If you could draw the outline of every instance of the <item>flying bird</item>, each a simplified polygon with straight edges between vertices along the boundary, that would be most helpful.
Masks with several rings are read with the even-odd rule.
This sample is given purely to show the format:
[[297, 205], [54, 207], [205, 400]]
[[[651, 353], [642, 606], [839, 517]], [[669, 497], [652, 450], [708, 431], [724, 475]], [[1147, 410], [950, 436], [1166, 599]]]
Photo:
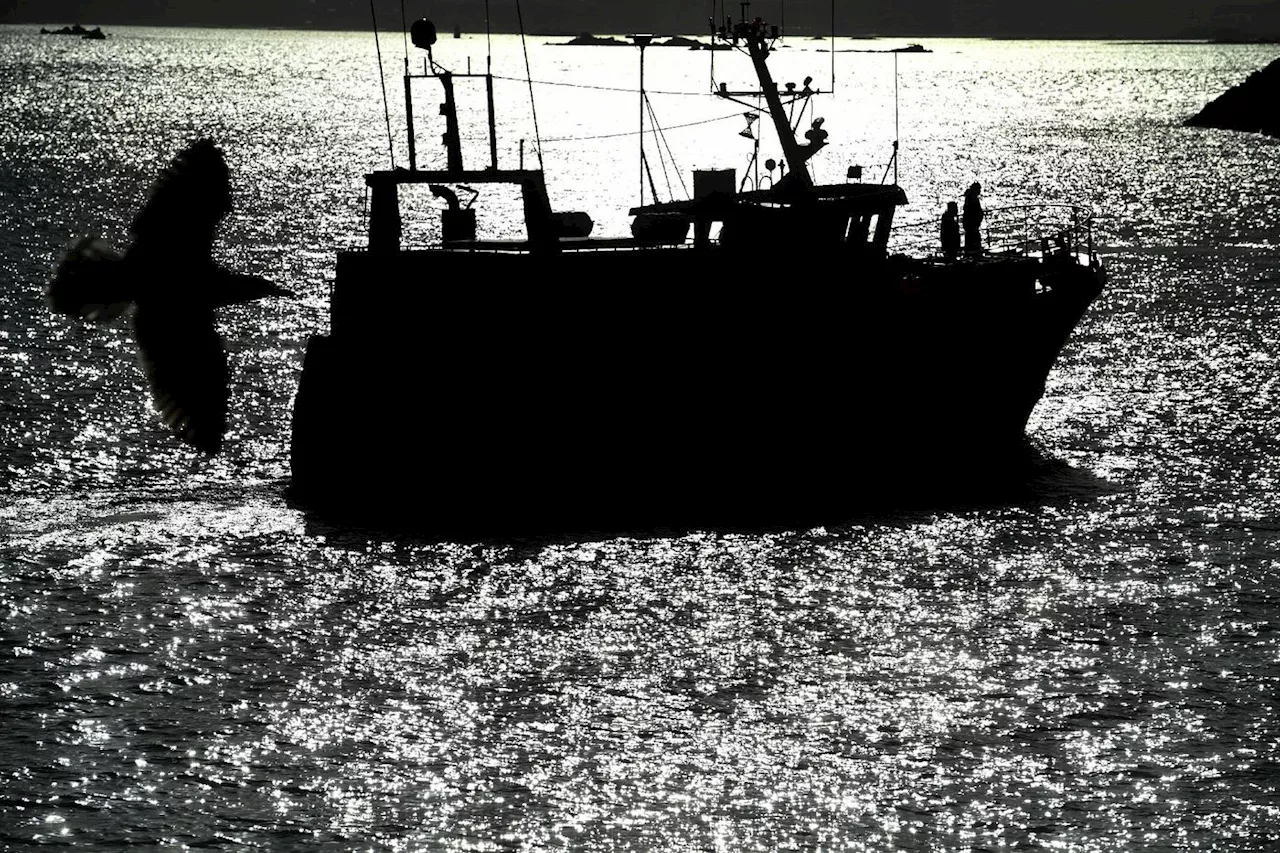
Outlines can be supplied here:
[[150, 387], [153, 404], [166, 425], [185, 442], [210, 456], [219, 453], [226, 432], [229, 372], [226, 352], [215, 326], [215, 309], [270, 296], [290, 296], [289, 292], [261, 278], [230, 272], [212, 260], [212, 242], [219, 223], [232, 209], [228, 169], [222, 152], [211, 140], [201, 139], [189, 145], [165, 168], [131, 226], [132, 243], [122, 256], [98, 238], [83, 238], [74, 243], [59, 262], [47, 289], [48, 302], [55, 312], [96, 322], [109, 321], [130, 312], [141, 365]]

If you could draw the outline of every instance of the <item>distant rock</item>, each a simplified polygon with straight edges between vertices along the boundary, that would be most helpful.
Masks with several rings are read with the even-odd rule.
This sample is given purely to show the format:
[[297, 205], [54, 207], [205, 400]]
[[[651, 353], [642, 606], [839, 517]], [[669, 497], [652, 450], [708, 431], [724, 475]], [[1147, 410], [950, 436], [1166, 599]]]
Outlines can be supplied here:
[[1280, 112], [1275, 105], [1280, 102], [1280, 59], [1277, 59], [1260, 71], [1254, 72], [1242, 83], [1231, 88], [1209, 103], [1197, 114], [1184, 122], [1185, 126], [1211, 128], [1262, 133], [1280, 139]]
[[55, 35], [76, 36], [81, 38], [94, 40], [106, 38], [106, 34], [98, 26], [91, 30], [86, 29], [78, 23], [70, 26], [65, 26], [56, 30], [52, 30], [42, 27], [40, 31], [41, 35]]
[[[926, 53], [933, 53], [931, 49], [926, 48], [922, 45], [913, 43], [903, 47], [887, 49], [855, 49], [837, 50], [836, 53], [901, 53], [905, 54]], [[818, 52], [827, 52], [820, 49]]]
[[599, 37], [587, 32], [583, 32], [568, 41], [559, 44], [563, 46], [611, 46], [626, 45], [629, 43], [613, 37]]
[[654, 43], [655, 46], [672, 47], [682, 47], [695, 50], [702, 49], [705, 45], [696, 39], [676, 35], [671, 37], [664, 41], [659, 41]]
[[[609, 36], [596, 36], [588, 32], [583, 32], [566, 42], [553, 43], [559, 46], [633, 46], [632, 41]], [[695, 50], [709, 47], [698, 40], [681, 36], [673, 36], [663, 40], [650, 41], [649, 46], [658, 47], [680, 47]]]

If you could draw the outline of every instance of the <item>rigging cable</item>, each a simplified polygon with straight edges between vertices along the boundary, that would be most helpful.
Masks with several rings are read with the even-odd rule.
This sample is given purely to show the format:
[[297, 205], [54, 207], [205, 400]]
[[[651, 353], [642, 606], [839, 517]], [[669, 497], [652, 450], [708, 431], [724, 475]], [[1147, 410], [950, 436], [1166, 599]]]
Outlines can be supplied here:
[[800, 111], [797, 117], [794, 111], [794, 105], [795, 101], [791, 101], [792, 110], [789, 119], [793, 119], [791, 129], [793, 134], [797, 132], [805, 117], [806, 112], [809, 112], [812, 117], [813, 105], [811, 98], [805, 98], [802, 103]]
[[[542, 141], [550, 143], [582, 141], [587, 141], [603, 139], [627, 137], [638, 135], [638, 131], [629, 131], [595, 135], [549, 138]], [[742, 113], [738, 112], [730, 115], [709, 119], [675, 125], [667, 129], [676, 129], [692, 127], [722, 121], [741, 118]]]
[[[534, 80], [526, 78], [519, 78], [494, 75], [494, 79], [503, 81], [552, 86], [558, 86], [590, 90], [637, 94], [639, 89], [633, 88], [595, 85], [558, 81]], [[705, 97], [707, 93], [703, 92], [654, 90], [646, 88], [646, 94]]]
[[[650, 119], [650, 123], [654, 130], [654, 134], [658, 139], [658, 152], [660, 165], [668, 191], [669, 200], [674, 200], [674, 195], [666, 165], [666, 160], [664, 157], [661, 143], [662, 139], [658, 126], [658, 120], [651, 104], [646, 97], [645, 102]], [[659, 200], [655, 191], [654, 196], [655, 203]]]
[[529, 90], [532, 115], [534, 126], [539, 168], [544, 169], [543, 161], [542, 144], [539, 130], [531, 76], [531, 70], [528, 56], [526, 39], [521, 8], [520, 0], [516, 0], [516, 8], [526, 68], [526, 74], [529, 79]]
[[[650, 102], [650, 115], [660, 143], [659, 154], [662, 155], [662, 147], [666, 148], [667, 156], [670, 160], [675, 173], [686, 198], [690, 196], [687, 186], [683, 180], [682, 174], [665, 134], [665, 130], [658, 122], [654, 111]], [[667, 188], [671, 191], [669, 179]], [[671, 197], [674, 198], [674, 192]]]
[[647, 175], [649, 181], [651, 193], [654, 203], [658, 203], [658, 196], [651, 169], [648, 162], [647, 157], [642, 154], [641, 159], [641, 163], [644, 171]]
[[389, 113], [389, 104], [385, 82], [385, 73], [383, 66], [374, 0], [370, 0], [370, 9], [375, 39], [376, 50], [384, 104], [384, 113], [386, 121], [391, 169], [395, 169], [394, 144]]

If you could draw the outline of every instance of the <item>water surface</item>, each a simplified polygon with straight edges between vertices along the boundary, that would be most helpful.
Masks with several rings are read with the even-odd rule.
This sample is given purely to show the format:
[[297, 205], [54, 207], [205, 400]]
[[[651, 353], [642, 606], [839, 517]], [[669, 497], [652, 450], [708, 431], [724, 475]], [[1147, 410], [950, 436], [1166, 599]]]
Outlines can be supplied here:
[[[912, 201], [906, 218], [930, 219], [979, 179], [991, 206], [1031, 200], [1078, 201], [1097, 210], [1111, 283], [1064, 351], [1027, 431], [1047, 460], [1036, 478], [1006, 500], [893, 508], [824, 528], [753, 533], [712, 531], [511, 542], [434, 542], [403, 533], [331, 527], [286, 502], [289, 414], [307, 335], [325, 330], [334, 248], [361, 240], [363, 173], [390, 159], [372, 42], [366, 34], [120, 29], [104, 42], [41, 38], [22, 27], [0, 29], [0, 272], [0, 445], [4, 463], [0, 504], [0, 844], [354, 850], [995, 850], [1264, 850], [1280, 842], [1280, 675], [1278, 530], [1280, 143], [1255, 136], [1178, 128], [1203, 102], [1275, 57], [1275, 47], [951, 40], [898, 60], [901, 181]], [[62, 244], [79, 233], [120, 241], [151, 180], [179, 147], [200, 134], [217, 138], [231, 164], [237, 210], [224, 225], [217, 254], [232, 267], [278, 280], [301, 298], [234, 308], [220, 318], [233, 360], [232, 429], [224, 456], [207, 462], [175, 444], [152, 417], [128, 332], [70, 325], [43, 308], [40, 287]], [[625, 234], [638, 185], [637, 98], [634, 50], [545, 46], [529, 43], [548, 182], [556, 208], [589, 210], [602, 234]], [[646, 80], [680, 171], [747, 163], [739, 107], [697, 94], [709, 84], [706, 54], [651, 50]], [[893, 56], [837, 53], [837, 90], [817, 106], [833, 144], [814, 160], [818, 179], [840, 181], [850, 163], [884, 164], [894, 137]], [[537, 150], [518, 39], [495, 37], [503, 166]], [[774, 57], [777, 77], [827, 84], [831, 56], [820, 42], [797, 41]], [[434, 92], [424, 88], [418, 114], [423, 166], [441, 161]], [[483, 67], [484, 39], [442, 40], [436, 58], [457, 70]], [[760, 247], [779, 276], [808, 274], [802, 250]], [[396, 40], [384, 40], [393, 127], [402, 128]], [[483, 163], [484, 121], [461, 89], [474, 164]], [[717, 79], [747, 83], [746, 70], [719, 56]], [[481, 216], [484, 234], [510, 236], [502, 215]], [[391, 146], [403, 166], [408, 152], [400, 131]]]

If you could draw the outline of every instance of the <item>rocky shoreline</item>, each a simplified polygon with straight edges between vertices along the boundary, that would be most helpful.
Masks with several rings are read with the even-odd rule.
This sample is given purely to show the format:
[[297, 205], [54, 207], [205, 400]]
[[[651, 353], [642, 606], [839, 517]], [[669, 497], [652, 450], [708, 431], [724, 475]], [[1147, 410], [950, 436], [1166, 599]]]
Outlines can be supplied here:
[[1209, 103], [1198, 113], [1184, 122], [1184, 126], [1212, 128], [1260, 133], [1280, 139], [1280, 111], [1275, 107], [1280, 101], [1280, 59], [1276, 59], [1261, 70], [1253, 73], [1243, 82], [1231, 88]]
[[[566, 42], [547, 43], [556, 46], [635, 46], [632, 41], [611, 36], [596, 36], [592, 33], [584, 32]], [[694, 39], [682, 36], [672, 36], [662, 40], [655, 40], [648, 46], [659, 47], [678, 47], [692, 50], [711, 49], [709, 45]]]

